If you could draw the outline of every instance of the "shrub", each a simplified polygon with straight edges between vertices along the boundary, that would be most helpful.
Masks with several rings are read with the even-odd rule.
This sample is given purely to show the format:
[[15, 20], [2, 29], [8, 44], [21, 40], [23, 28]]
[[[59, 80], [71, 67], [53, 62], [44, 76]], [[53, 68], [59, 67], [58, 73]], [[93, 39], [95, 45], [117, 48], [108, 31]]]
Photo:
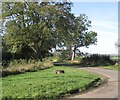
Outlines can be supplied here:
[[66, 60], [70, 60], [71, 58], [70, 59], [71, 55], [70, 57], [71, 53], [70, 50], [66, 49], [67, 50], [61, 50], [61, 54], [60, 55], [61, 61]]
[[9, 75], [13, 75], [20, 74], [26, 72], [30, 72], [44, 69], [48, 68], [54, 65], [48, 60], [46, 60], [42, 62], [39, 60], [27, 60], [29, 61], [25, 60], [12, 60], [14, 61], [10, 61], [9, 66], [5, 67], [2, 67], [1, 71], [0, 69], [0, 74], [2, 71], [2, 76], [4, 77]]
[[81, 60], [81, 64], [87, 66], [94, 66], [107, 65], [112, 65], [116, 63], [110, 59], [110, 56], [106, 55], [92, 54], [94, 55], [92, 55], [85, 57]]

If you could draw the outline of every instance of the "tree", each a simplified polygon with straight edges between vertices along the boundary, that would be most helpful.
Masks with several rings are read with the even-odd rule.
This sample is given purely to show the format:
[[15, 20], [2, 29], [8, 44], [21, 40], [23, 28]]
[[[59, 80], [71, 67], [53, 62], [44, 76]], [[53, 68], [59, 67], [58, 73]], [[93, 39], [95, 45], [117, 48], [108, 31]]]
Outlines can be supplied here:
[[71, 60], [73, 60], [75, 58], [76, 50], [80, 51], [79, 50], [78, 48], [81, 47], [85, 46], [86, 47], [87, 47], [92, 44], [95, 44], [97, 41], [97, 36], [96, 38], [97, 34], [98, 33], [91, 31], [89, 31], [89, 29], [91, 26], [91, 21], [87, 19], [89, 18], [84, 14], [80, 14], [80, 16], [76, 17], [75, 20], [76, 28], [74, 32], [73, 34], [72, 32], [72, 41], [71, 41], [68, 43], [72, 46], [70, 46], [72, 49], [71, 48], [72, 52], [72, 56]]
[[64, 3], [44, 2], [39, 3], [35, 2], [15, 2], [13, 3], [9, 2], [7, 3], [3, 3], [2, 8], [3, 19], [7, 19], [6, 26], [6, 32], [4, 36], [5, 41], [6, 45], [10, 45], [9, 46], [8, 52], [9, 51], [15, 55], [18, 54], [22, 56], [22, 58], [27, 59], [32, 58], [36, 59], [40, 58], [41, 59], [47, 56], [52, 48], [56, 48], [56, 44], [58, 46], [60, 46], [66, 43], [68, 37], [69, 38], [71, 36], [69, 33], [73, 32], [74, 26], [72, 26], [74, 21], [74, 15], [70, 13], [71, 9], [71, 3], [63, 2]]
[[59, 47], [66, 47], [70, 50], [69, 55], [72, 56], [72, 60], [74, 59], [76, 51], [77, 51], [79, 47], [85, 46], [87, 47], [91, 44], [95, 44], [97, 40], [96, 38], [97, 34], [97, 33], [92, 31], [88, 31], [89, 27], [91, 26], [91, 22], [88, 20], [87, 16], [83, 14], [78, 17], [76, 17], [71, 13], [71, 9], [72, 3], [64, 2], [43, 2], [39, 3], [35, 2], [29, 2], [25, 1], [27, 2], [6, 2], [2, 4], [2, 9], [3, 19], [8, 19], [6, 20], [5, 21], [5, 29], [6, 33], [4, 35], [5, 45], [9, 46], [8, 51], [13, 54], [13, 58], [16, 58], [16, 54], [18, 56], [19, 54], [19, 58], [27, 59], [31, 58], [36, 59], [41, 59], [45, 57], [50, 55], [50, 51], [54, 48]]

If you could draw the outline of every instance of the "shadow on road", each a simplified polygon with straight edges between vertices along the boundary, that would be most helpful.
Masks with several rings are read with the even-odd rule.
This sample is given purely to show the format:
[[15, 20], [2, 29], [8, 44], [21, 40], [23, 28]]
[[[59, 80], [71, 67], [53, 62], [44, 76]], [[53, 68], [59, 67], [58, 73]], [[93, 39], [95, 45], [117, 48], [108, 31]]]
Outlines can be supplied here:
[[71, 66], [78, 67], [83, 67], [79, 64], [70, 64], [58, 62], [53, 62], [53, 65], [56, 66], [70, 66], [73, 67]]

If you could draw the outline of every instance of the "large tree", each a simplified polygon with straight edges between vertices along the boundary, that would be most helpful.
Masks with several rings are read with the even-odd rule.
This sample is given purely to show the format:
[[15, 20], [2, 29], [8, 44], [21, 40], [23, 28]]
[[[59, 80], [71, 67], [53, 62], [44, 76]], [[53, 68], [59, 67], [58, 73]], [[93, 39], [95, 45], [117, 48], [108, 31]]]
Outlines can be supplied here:
[[71, 9], [71, 3], [64, 2], [62, 3], [56, 2], [58, 3], [52, 2], [43, 2], [39, 3], [35, 2], [13, 2], [15, 3], [8, 2], [10, 3], [3, 3], [2, 8], [3, 19], [8, 19], [5, 21], [6, 32], [4, 36], [4, 38], [6, 45], [10, 45], [9, 46], [8, 52], [9, 51], [14, 54], [18, 54], [22, 55], [22, 57], [27, 59], [32, 58], [39, 58], [41, 59], [47, 56], [47, 55], [51, 49], [56, 47], [56, 45], [59, 46], [64, 45], [68, 38], [70, 38], [70, 33], [73, 31], [74, 27], [73, 25], [74, 21], [74, 15], [70, 13]]
[[70, 50], [72, 50], [72, 52], [71, 57], [72, 55], [71, 59], [72, 61], [75, 57], [75, 54], [77, 50], [80, 51], [78, 48], [83, 47], [87, 47], [92, 44], [95, 44], [97, 41], [97, 33], [93, 31], [90, 31], [89, 29], [91, 26], [91, 22], [85, 14], [80, 14], [79, 16], [75, 18], [75, 23], [76, 27], [74, 31], [75, 32], [70, 34], [72, 34], [72, 40], [69, 42], [68, 43]]

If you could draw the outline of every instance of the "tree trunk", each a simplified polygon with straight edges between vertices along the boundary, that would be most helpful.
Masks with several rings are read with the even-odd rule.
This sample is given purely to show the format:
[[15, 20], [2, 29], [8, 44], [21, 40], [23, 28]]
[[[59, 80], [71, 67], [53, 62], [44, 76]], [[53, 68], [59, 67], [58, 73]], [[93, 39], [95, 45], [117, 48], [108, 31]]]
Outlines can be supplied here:
[[76, 48], [74, 48], [72, 53], [72, 57], [71, 60], [73, 61], [75, 57], [75, 54]]

